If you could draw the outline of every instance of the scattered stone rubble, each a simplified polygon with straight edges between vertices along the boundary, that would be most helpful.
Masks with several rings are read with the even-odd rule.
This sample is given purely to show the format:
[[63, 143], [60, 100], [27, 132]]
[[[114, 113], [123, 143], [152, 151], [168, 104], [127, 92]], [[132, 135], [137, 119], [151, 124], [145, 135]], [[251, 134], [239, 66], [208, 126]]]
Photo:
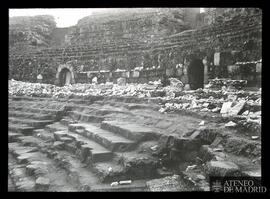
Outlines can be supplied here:
[[246, 86], [247, 82], [247, 80], [238, 80], [222, 79], [216, 79], [218, 78], [210, 80], [209, 81], [209, 85], [208, 83], [207, 87], [212, 88], [219, 88], [217, 89], [224, 87], [224, 86], [227, 87], [232, 88], [241, 89]]
[[162, 87], [160, 82], [158, 81], [147, 84], [128, 84], [120, 77], [120, 85], [111, 83], [101, 84], [77, 84], [60, 87], [48, 84], [32, 83], [27, 83], [13, 80], [9, 81], [9, 94], [19, 96], [47, 97], [58, 98], [89, 97], [90, 96], [133, 96], [141, 98], [156, 98], [160, 100], [161, 104], [160, 112], [162, 113], [170, 111], [181, 110], [193, 110], [199, 112], [219, 113], [224, 117], [237, 117], [249, 123], [254, 123], [261, 124], [261, 91], [249, 91], [225, 89], [221, 90], [205, 89], [190, 90], [188, 91], [183, 90], [183, 84], [178, 80], [174, 78], [170, 78], [171, 85], [164, 87]]
[[147, 187], [148, 187], [150, 191], [165, 192], [172, 191], [176, 191], [180, 190], [187, 191], [187, 190], [181, 183], [179, 179], [181, 177], [178, 175], [172, 175], [174, 176], [169, 176], [159, 179], [155, 179], [147, 182]]
[[[153, 160], [148, 156], [142, 159], [123, 156], [118, 160], [124, 162], [125, 170], [111, 165], [100, 164], [100, 166], [94, 168], [98, 173], [101, 179], [109, 182], [108, 186], [114, 189], [123, 189], [127, 186], [137, 186], [133, 178], [129, 178], [130, 175], [135, 173], [145, 177], [145, 172], [150, 173], [159, 163], [160, 165], [155, 175], [159, 175], [159, 178], [152, 180], [147, 180], [146, 185], [147, 189], [151, 191], [192, 191], [187, 186], [190, 182], [192, 187], [197, 190], [210, 190], [207, 181], [208, 175], [216, 174], [221, 176], [228, 175], [243, 175], [243, 173], [235, 163], [231, 162], [231, 157], [227, 157], [227, 152], [252, 158], [257, 166], [259, 160], [253, 158], [260, 156], [260, 144], [259, 144], [261, 120], [261, 90], [256, 92], [240, 90], [223, 89], [219, 90], [207, 89], [200, 89], [192, 91], [184, 90], [181, 82], [171, 80], [172, 84], [162, 88], [160, 81], [152, 82], [148, 84], [127, 84], [121, 85], [109, 83], [105, 84], [76, 84], [62, 87], [46, 84], [18, 82], [20, 81], [9, 81], [9, 93], [11, 98], [18, 96], [47, 97], [51, 100], [79, 99], [82, 100], [92, 96], [118, 96], [126, 97], [143, 98], [157, 102], [160, 106], [155, 110], [164, 113], [173, 113], [179, 111], [193, 111], [199, 114], [207, 114], [225, 119], [222, 123], [224, 132], [217, 136], [217, 129], [212, 131], [209, 122], [207, 118], [196, 119], [195, 129], [181, 136], [172, 134], [172, 135], [161, 136], [158, 142], [154, 142], [149, 148], [149, 152], [156, 158], [160, 158], [160, 163]], [[56, 150], [76, 150], [69, 143], [74, 139], [66, 136], [67, 134], [60, 130], [53, 133], [56, 140], [52, 141], [52, 147]], [[50, 189], [50, 177], [48, 173], [45, 175], [37, 176], [34, 183], [37, 189], [42, 190], [46, 190]], [[242, 138], [234, 137], [230, 133], [237, 128], [237, 133], [241, 127], [245, 128], [258, 129], [253, 131], [248, 140]], [[186, 163], [183, 167], [181, 175], [176, 174], [166, 165], [166, 161], [180, 161]], [[49, 140], [43, 136], [42, 131], [37, 131], [36, 137]], [[22, 142], [27, 144], [36, 141], [23, 138]], [[16, 135], [10, 134], [14, 141], [21, 140]], [[85, 130], [75, 129], [77, 134], [81, 134]], [[37, 169], [33, 162], [28, 169]], [[81, 160], [85, 165], [89, 160], [83, 158]], [[28, 156], [22, 156], [22, 161], [27, 160]], [[56, 156], [47, 151], [50, 157]], [[70, 131], [72, 125], [68, 120]], [[121, 172], [126, 172], [126, 176], [123, 176]], [[31, 183], [28, 189], [33, 189]], [[60, 165], [66, 165], [59, 161]], [[106, 144], [103, 140], [98, 141]], [[81, 152], [82, 157], [86, 154]], [[200, 146], [203, 143], [209, 144]], [[88, 182], [91, 179], [84, 179]], [[109, 127], [103, 124], [103, 127]], [[159, 114], [165, 116], [165, 114]], [[79, 173], [77, 175], [81, 177]]]

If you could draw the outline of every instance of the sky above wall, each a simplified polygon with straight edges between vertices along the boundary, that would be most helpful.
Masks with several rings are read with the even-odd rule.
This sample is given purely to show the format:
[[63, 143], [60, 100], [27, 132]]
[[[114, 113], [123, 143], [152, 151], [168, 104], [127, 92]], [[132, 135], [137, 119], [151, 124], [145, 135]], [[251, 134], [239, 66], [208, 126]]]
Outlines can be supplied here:
[[88, 8], [86, 9], [9, 9], [9, 17], [18, 16], [26, 16], [45, 15], [50, 15], [54, 16], [57, 26], [58, 27], [67, 27], [72, 26], [77, 24], [78, 20], [86, 16], [90, 16], [93, 12], [100, 12], [105, 10], [107, 9], [93, 8]]
[[[94, 12], [107, 12], [105, 11], [109, 9], [103, 8], [95, 8], [71, 9], [50, 9], [52, 8], [46, 9], [40, 9], [36, 8], [38, 9], [9, 9], [9, 17], [18, 16], [26, 16], [45, 15], [50, 15], [54, 16], [57, 26], [58, 27], [67, 27], [72, 26], [77, 24], [78, 20], [86, 16], [90, 15]], [[202, 7], [200, 11], [203, 11]]]

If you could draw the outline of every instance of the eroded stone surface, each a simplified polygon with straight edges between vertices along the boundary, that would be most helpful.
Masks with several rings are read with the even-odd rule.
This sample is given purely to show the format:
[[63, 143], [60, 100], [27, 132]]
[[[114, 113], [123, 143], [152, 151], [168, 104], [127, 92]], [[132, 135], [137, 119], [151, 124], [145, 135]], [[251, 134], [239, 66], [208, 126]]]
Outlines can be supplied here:
[[209, 175], [214, 176], [231, 176], [239, 174], [239, 168], [235, 163], [228, 161], [215, 161], [211, 160], [213, 161], [208, 162], [206, 166], [206, 170]]
[[176, 175], [172, 175], [174, 176], [168, 176], [163, 178], [157, 179], [152, 180], [147, 182], [147, 188], [150, 190], [148, 191], [163, 192], [172, 192], [185, 191], [189, 191], [186, 187], [181, 184], [181, 181], [180, 176]]
[[43, 177], [39, 177], [38, 179], [37, 177], [36, 184], [36, 189], [38, 190], [42, 190], [44, 191], [48, 189], [50, 185], [50, 180], [47, 178]]
[[[10, 165], [19, 165], [14, 171], [11, 179], [17, 179], [16, 190], [28, 190], [32, 191], [37, 190], [62, 191], [75, 190], [79, 191], [108, 190], [128, 190], [128, 187], [110, 187], [111, 182], [125, 180], [142, 180], [150, 181], [147, 185], [150, 191], [165, 191], [208, 190], [206, 179], [211, 175], [238, 175], [239, 173], [249, 175], [260, 175], [260, 160], [252, 159], [260, 154], [260, 140], [253, 140], [248, 136], [238, 133], [236, 129], [232, 130], [224, 128], [224, 122], [219, 126], [213, 121], [209, 121], [204, 118], [205, 126], [199, 126], [201, 119], [190, 115], [185, 117], [175, 114], [162, 115], [152, 108], [145, 109], [137, 105], [132, 105], [131, 114], [125, 114], [127, 103], [122, 99], [117, 99], [121, 102], [111, 101], [110, 107], [105, 100], [93, 105], [81, 106], [71, 105], [76, 111], [84, 112], [101, 110], [99, 114], [109, 115], [105, 122], [111, 125], [102, 127], [102, 120], [87, 126], [88, 122], [77, 119], [76, 123], [62, 123], [56, 122], [40, 130], [35, 130], [33, 134], [16, 139], [9, 143], [9, 151], [17, 162], [10, 162]], [[134, 145], [130, 151], [120, 150], [114, 151], [112, 146], [120, 147], [119, 143], [123, 142]], [[144, 189], [142, 184], [136, 185], [130, 184], [131, 190]], [[111, 113], [111, 106], [116, 106], [118, 112]], [[94, 125], [96, 132], [89, 133]], [[165, 177], [151, 181], [149, 178]], [[185, 170], [192, 165], [197, 165], [192, 169]], [[140, 139], [144, 134], [148, 134], [145, 139]], [[181, 173], [181, 177], [171, 176]], [[68, 111], [65, 117], [71, 116]], [[37, 109], [40, 102], [36, 102]], [[134, 135], [128, 138], [124, 136]], [[182, 175], [188, 177], [182, 179]]]

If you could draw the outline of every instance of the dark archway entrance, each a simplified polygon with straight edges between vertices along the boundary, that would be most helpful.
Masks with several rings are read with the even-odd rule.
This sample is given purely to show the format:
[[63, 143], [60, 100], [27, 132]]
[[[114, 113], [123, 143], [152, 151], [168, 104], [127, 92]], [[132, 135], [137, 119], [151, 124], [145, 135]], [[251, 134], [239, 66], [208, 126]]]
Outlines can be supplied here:
[[74, 71], [72, 66], [67, 64], [62, 64], [64, 65], [59, 65], [56, 75], [56, 85], [62, 86], [72, 84], [76, 83], [75, 82], [75, 76]]
[[68, 85], [72, 83], [71, 81], [72, 79], [71, 71], [69, 69], [65, 68], [63, 69], [62, 69], [59, 75], [60, 85], [61, 86]]
[[195, 58], [193, 58], [190, 63], [188, 67], [188, 80], [190, 87], [191, 90], [195, 90], [199, 88], [203, 88], [204, 84], [204, 65], [201, 59]]

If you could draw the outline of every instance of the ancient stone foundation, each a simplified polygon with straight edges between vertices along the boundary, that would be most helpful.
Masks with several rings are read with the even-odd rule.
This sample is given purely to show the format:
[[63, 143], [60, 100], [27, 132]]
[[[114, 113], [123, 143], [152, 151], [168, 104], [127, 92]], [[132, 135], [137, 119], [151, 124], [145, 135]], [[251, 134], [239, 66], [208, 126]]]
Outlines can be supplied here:
[[[58, 69], [62, 64], [72, 65], [74, 76], [73, 81], [79, 83], [90, 82], [97, 72], [101, 82], [114, 81], [120, 76], [128, 78], [127, 82], [145, 82], [160, 79], [161, 74], [178, 77], [185, 83], [187, 79], [186, 67], [193, 58], [205, 59], [205, 79], [218, 77], [238, 79], [245, 79], [254, 84], [260, 80], [259, 71], [261, 56], [261, 12], [257, 9], [250, 13], [235, 15], [218, 20], [209, 25], [199, 26], [195, 29], [190, 29], [192, 23], [188, 26], [183, 25], [185, 20], [185, 12], [180, 9], [152, 9], [138, 13], [125, 13], [122, 17], [116, 13], [110, 17], [99, 15], [82, 19], [76, 26], [60, 31], [54, 26], [49, 26], [45, 23], [53, 23], [53, 21], [45, 22], [38, 18], [32, 19], [20, 29], [21, 22], [11, 18], [10, 36], [9, 73], [9, 79], [22, 80], [36, 82], [36, 77], [39, 73], [43, 74], [45, 83], [52, 83], [59, 82]], [[21, 39], [21, 35], [25, 35], [30, 32], [39, 35], [41, 42], [33, 43], [26, 39]], [[48, 28], [39, 30], [32, 25], [31, 20], [40, 20], [41, 26]], [[54, 42], [56, 38], [64, 38], [59, 46]], [[177, 18], [176, 13], [184, 17], [181, 20]], [[95, 24], [91, 25], [94, 20]]]

